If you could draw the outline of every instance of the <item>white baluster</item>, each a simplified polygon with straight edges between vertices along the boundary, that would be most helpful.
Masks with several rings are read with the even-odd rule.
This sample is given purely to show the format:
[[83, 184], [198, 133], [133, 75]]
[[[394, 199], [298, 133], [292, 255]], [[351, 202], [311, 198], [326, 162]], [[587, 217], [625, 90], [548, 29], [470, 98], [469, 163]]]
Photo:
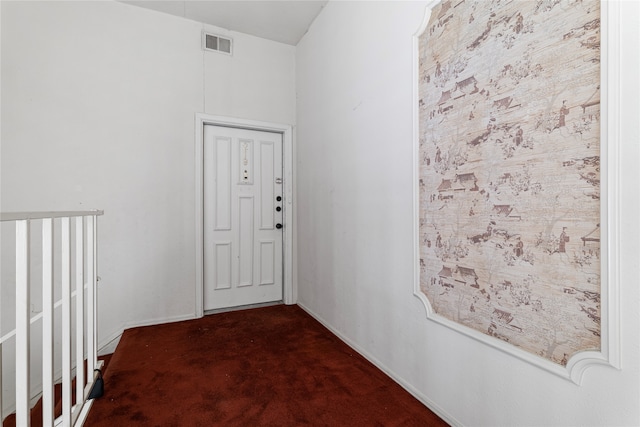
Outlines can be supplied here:
[[84, 250], [83, 239], [84, 235], [83, 224], [83, 217], [75, 217], [76, 233], [75, 257], [76, 279], [75, 281], [76, 285], [76, 402], [81, 404], [84, 400], [84, 301], [84, 277], [83, 260]]
[[71, 410], [72, 406], [71, 393], [71, 289], [71, 285], [70, 281], [71, 269], [70, 260], [71, 256], [70, 239], [70, 217], [63, 217], [61, 220], [61, 256], [62, 312], [62, 427], [71, 427]]
[[29, 370], [30, 352], [30, 308], [29, 253], [29, 237], [30, 220], [18, 220], [16, 224], [16, 346], [16, 422], [18, 426], [28, 427], [30, 423], [30, 374]]
[[[15, 338], [15, 372], [16, 376], [15, 389], [16, 421], [18, 426], [31, 426], [30, 411], [30, 359], [42, 357], [42, 376], [43, 426], [61, 426], [82, 425], [92, 404], [85, 404], [86, 394], [89, 390], [93, 370], [102, 365], [97, 363], [97, 218], [103, 211], [68, 211], [64, 212], [34, 212], [0, 213], [0, 221], [11, 221], [15, 223], [16, 243], [16, 328], [0, 338], [0, 360], [2, 360], [3, 342]], [[42, 312], [31, 319], [30, 284], [30, 220], [42, 220]], [[61, 336], [62, 346], [62, 417], [54, 420], [54, 377], [56, 348], [54, 344], [57, 336]], [[61, 219], [61, 258], [59, 262], [61, 273], [61, 300], [54, 302], [54, 225], [56, 217]], [[30, 355], [30, 324], [42, 321], [42, 353]], [[72, 401], [72, 374], [74, 365], [76, 369], [77, 388], [76, 406]], [[54, 331], [56, 308], [61, 308], [61, 328]], [[72, 273], [75, 286], [76, 304], [75, 308], [76, 322], [73, 321], [74, 308], [72, 304]], [[71, 218], [75, 218], [75, 242], [71, 241]], [[3, 396], [0, 386], [0, 421], [3, 417], [2, 407]], [[87, 368], [91, 376], [84, 374], [85, 351], [87, 359]], [[71, 270], [72, 258], [74, 254], [75, 271]], [[2, 367], [0, 363], [0, 385], [2, 382]], [[86, 250], [85, 245], [85, 215], [86, 219]], [[86, 278], [88, 290], [84, 292]]]
[[95, 248], [96, 242], [94, 233], [95, 229], [94, 225], [97, 219], [94, 215], [87, 218], [87, 253], [86, 257], [87, 261], [87, 279], [88, 283], [87, 296], [87, 332], [88, 336], [87, 349], [87, 370], [88, 380], [93, 377], [93, 372], [96, 368], [97, 350], [97, 334], [95, 318], [96, 285], [95, 270]]
[[43, 330], [42, 334], [43, 348], [42, 368], [43, 384], [42, 406], [43, 408], [43, 426], [48, 427], [53, 426], [54, 420], [54, 370], [53, 372], [54, 350], [54, 312], [53, 289], [53, 218], [45, 218], [42, 223], [42, 314]]

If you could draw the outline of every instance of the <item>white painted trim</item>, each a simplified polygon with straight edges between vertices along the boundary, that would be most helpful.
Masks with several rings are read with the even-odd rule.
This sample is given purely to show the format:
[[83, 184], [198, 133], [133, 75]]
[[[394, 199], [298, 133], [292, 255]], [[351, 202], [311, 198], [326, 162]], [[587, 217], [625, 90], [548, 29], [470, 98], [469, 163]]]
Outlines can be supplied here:
[[[94, 399], [89, 399], [84, 401], [80, 410], [77, 417], [74, 427], [77, 426], [82, 427], [84, 424], [90, 412]], [[88, 381], [83, 391], [85, 398], [88, 396], [95, 383], [95, 376], [88, 373], [92, 379]], [[94, 369], [98, 369], [102, 370], [104, 362], [99, 360]]]
[[16, 420], [17, 425], [29, 426], [30, 418], [30, 338], [31, 334], [30, 325], [30, 219], [16, 221], [15, 230], [16, 239], [15, 250], [15, 262], [16, 266], [15, 283], [15, 293], [16, 307], [15, 312], [16, 334], [15, 347], [16, 351], [15, 374], [15, 390]]
[[142, 322], [130, 322], [125, 325], [122, 332], [118, 335], [120, 336], [128, 329], [166, 324], [184, 321], [193, 320], [196, 318], [193, 314], [188, 314], [186, 315], [180, 315], [176, 316], [159, 318], [155, 319], [149, 319]]
[[402, 378], [396, 375], [392, 370], [387, 368], [382, 362], [340, 332], [316, 313], [301, 303], [296, 304], [346, 344], [382, 371], [433, 412], [450, 425], [455, 427], [464, 425], [463, 424], [418, 390]]
[[[54, 271], [53, 257], [54, 251], [54, 242], [53, 219], [49, 218], [42, 221], [42, 324], [42, 395], [43, 399], [42, 403], [43, 425], [46, 426], [53, 425], [54, 415], [54, 346], [50, 344], [54, 342], [54, 302], [53, 297], [54, 281], [53, 283]], [[92, 301], [91, 296], [88, 294], [88, 301]], [[91, 265], [90, 261], [87, 265]]]
[[169, 317], [165, 317], [156, 319], [146, 320], [142, 322], [130, 322], [126, 324], [118, 331], [101, 340], [99, 344], [97, 353], [99, 356], [114, 353], [121, 338], [125, 330], [140, 327], [151, 326], [177, 322], [196, 319], [196, 317], [190, 313], [191, 314]]
[[619, 298], [620, 246], [621, 184], [620, 133], [621, 129], [620, 116], [621, 91], [620, 82], [622, 59], [620, 55], [621, 35], [620, 20], [620, 1], [615, 1], [601, 2], [601, 21], [603, 26], [601, 33], [602, 94], [601, 113], [601, 174], [603, 178], [601, 182], [603, 201], [601, 208], [601, 221], [605, 239], [605, 252], [602, 257], [602, 275], [604, 282], [601, 288], [601, 352], [603, 357], [601, 363], [610, 365], [618, 369], [621, 369], [620, 354], [620, 302]]
[[[74, 322], [75, 328], [75, 342], [71, 348], [75, 347], [75, 364], [77, 366], [84, 362], [85, 352], [85, 314], [84, 257], [85, 253], [84, 242], [84, 217], [76, 217], [74, 221], [75, 231], [75, 263], [74, 270], [76, 287], [75, 310], [76, 321]], [[76, 394], [78, 403], [84, 400], [83, 394], [85, 379], [85, 373], [84, 369], [76, 369]], [[93, 304], [90, 300], [86, 304]], [[90, 336], [89, 331], [86, 336]]]
[[424, 305], [428, 319], [520, 359], [533, 365], [580, 385], [586, 369], [594, 365], [603, 365], [620, 369], [620, 303], [619, 299], [620, 243], [620, 151], [620, 73], [621, 69], [620, 46], [620, 1], [601, 2], [602, 41], [601, 62], [601, 86], [602, 90], [601, 109], [601, 224], [602, 235], [601, 274], [601, 351], [580, 351], [570, 359], [565, 367], [445, 318], [435, 312], [426, 296], [420, 289], [419, 202], [419, 123], [418, 96], [419, 60], [419, 37], [426, 29], [433, 8], [440, 0], [429, 3], [423, 23], [413, 38], [413, 106], [414, 112], [413, 141], [414, 245], [414, 294]]
[[124, 330], [120, 330], [112, 334], [107, 338], [102, 341], [97, 347], [98, 347], [97, 353], [98, 357], [101, 356], [114, 353], [121, 338]]
[[0, 213], [0, 221], [13, 221], [29, 219], [41, 219], [54, 218], [73, 217], [96, 216], [100, 216], [104, 214], [104, 210], [87, 210], [85, 211], [54, 211], [32, 212], [6, 212]]
[[[40, 391], [33, 393], [33, 390], [42, 389], [42, 384], [35, 383], [30, 398], [30, 408], [33, 408], [41, 398], [44, 402], [43, 392]], [[61, 384], [62, 380], [62, 371], [58, 369], [53, 377], [53, 384]], [[88, 396], [88, 392], [94, 384], [92, 379], [85, 387], [84, 392], [85, 398]], [[62, 415], [53, 420], [53, 424], [43, 424], [48, 425], [60, 426], [62, 423]], [[16, 411], [16, 405], [14, 404], [6, 408], [4, 413], [11, 414]], [[77, 367], [73, 367], [71, 371], [72, 378], [76, 378]], [[101, 369], [104, 363], [101, 359], [96, 366], [96, 369]], [[93, 400], [85, 400], [83, 403], [83, 408]], [[78, 408], [77, 404], [72, 407], [73, 412]], [[78, 419], [83, 414], [79, 413], [75, 415]], [[80, 425], [76, 419], [76, 423], [74, 426]]]
[[295, 255], [292, 248], [296, 233], [294, 219], [295, 202], [294, 197], [294, 182], [295, 176], [293, 166], [293, 129], [291, 125], [272, 123], [197, 113], [195, 119], [195, 220], [196, 254], [195, 312], [195, 317], [202, 317], [204, 313], [204, 299], [203, 295], [204, 277], [204, 268], [203, 257], [204, 251], [203, 240], [204, 232], [203, 228], [204, 214], [203, 171], [204, 152], [204, 125], [211, 125], [281, 133], [283, 140], [283, 157], [284, 179], [283, 185], [284, 195], [284, 224], [283, 245], [284, 251], [283, 300], [284, 304], [295, 304], [297, 300], [293, 278]]

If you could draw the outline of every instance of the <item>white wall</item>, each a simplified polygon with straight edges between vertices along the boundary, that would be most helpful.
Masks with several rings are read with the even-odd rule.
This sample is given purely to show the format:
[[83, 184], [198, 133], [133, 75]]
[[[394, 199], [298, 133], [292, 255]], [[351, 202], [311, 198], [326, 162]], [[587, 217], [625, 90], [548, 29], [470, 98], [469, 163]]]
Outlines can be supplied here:
[[581, 387], [426, 319], [424, 305], [413, 295], [413, 246], [412, 36], [422, 23], [426, 2], [330, 2], [297, 47], [297, 147], [298, 265], [299, 303], [378, 363], [453, 424], [473, 426], [556, 425], [640, 425], [639, 322], [639, 198], [638, 59], [638, 2], [623, 3], [621, 84], [622, 88], [621, 165], [621, 196], [624, 208], [620, 224], [620, 247], [622, 370], [594, 366], [587, 370]]
[[[298, 123], [298, 257], [300, 302], [367, 353], [457, 425], [639, 425], [639, 254], [638, 95], [638, 3], [623, 4], [623, 98], [621, 139], [622, 161], [621, 275], [622, 371], [596, 367], [587, 370], [582, 386], [577, 386], [426, 320], [423, 305], [413, 296], [412, 124], [411, 37], [422, 21], [425, 2], [330, 2], [297, 49], [232, 32], [236, 51], [232, 58], [200, 51], [201, 24], [115, 2], [1, 2], [2, 69], [0, 209], [4, 211], [100, 208], [106, 211], [100, 223], [100, 339], [117, 335], [126, 326], [189, 317], [194, 311], [195, 250], [194, 219], [194, 114], [198, 112], [293, 124]], [[298, 79], [298, 106], [295, 110], [295, 80]]]
[[272, 42], [268, 40], [207, 26], [213, 33], [230, 36], [233, 40], [234, 56], [218, 54], [206, 54], [204, 58], [205, 76], [204, 98], [205, 112], [216, 115], [251, 119], [284, 124], [295, 124], [295, 47], [289, 45]]
[[121, 333], [124, 327], [192, 317], [195, 312], [195, 183], [194, 124], [196, 112], [291, 124], [295, 123], [295, 47], [213, 27], [206, 28], [234, 39], [234, 56], [201, 51], [202, 24], [113, 1], [79, 2], [2, 2], [2, 82], [1, 211], [105, 209], [99, 223], [99, 323], [99, 339], [102, 344]]

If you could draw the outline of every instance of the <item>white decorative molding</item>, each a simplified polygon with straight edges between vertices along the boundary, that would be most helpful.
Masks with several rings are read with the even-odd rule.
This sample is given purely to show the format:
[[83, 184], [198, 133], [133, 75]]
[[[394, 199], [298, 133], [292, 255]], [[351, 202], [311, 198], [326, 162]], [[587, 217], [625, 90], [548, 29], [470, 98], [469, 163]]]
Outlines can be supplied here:
[[231, 230], [231, 169], [231, 139], [224, 137], [216, 137], [214, 147], [216, 165], [215, 174], [216, 176], [214, 208], [215, 216], [215, 225], [214, 229], [217, 231], [224, 230]]
[[[232, 241], [215, 241], [213, 245], [213, 255], [212, 257], [214, 261], [215, 271], [213, 278], [214, 284], [213, 288], [216, 290], [225, 289], [231, 289], [232, 278], [232, 257], [231, 253]], [[224, 281], [220, 279], [224, 277]]]
[[574, 383], [580, 386], [586, 369], [595, 365], [602, 365], [620, 369], [620, 304], [619, 297], [620, 247], [620, 150], [620, 72], [621, 68], [620, 47], [620, 1], [601, 2], [601, 131], [601, 229], [602, 233], [601, 260], [601, 349], [597, 351], [584, 351], [574, 354], [567, 362], [565, 367], [508, 343], [450, 320], [436, 313], [427, 297], [420, 289], [419, 190], [419, 93], [418, 89], [419, 73], [419, 38], [426, 29], [431, 16], [432, 9], [439, 4], [440, 0], [428, 3], [422, 24], [413, 37], [413, 131], [414, 253], [414, 294], [424, 305], [428, 319]]
[[275, 189], [275, 183], [276, 175], [273, 167], [275, 151], [274, 143], [269, 141], [259, 141], [260, 162], [259, 167], [259, 174], [260, 182], [259, 186], [260, 200], [260, 221], [259, 230], [273, 230], [275, 226], [275, 208], [274, 203], [276, 190]]
[[254, 195], [238, 195], [238, 217], [239, 221], [238, 258], [237, 272], [238, 282], [237, 287], [252, 286], [253, 282], [254, 248], [254, 223], [255, 219], [254, 208]]
[[[259, 241], [260, 247], [259, 251], [260, 257], [259, 280], [258, 285], [273, 285], [275, 282], [275, 252], [276, 244], [275, 240], [269, 239], [263, 239]], [[269, 255], [265, 256], [265, 248], [269, 246]], [[268, 277], [265, 278], [265, 273], [268, 273]]]
[[198, 318], [204, 316], [204, 232], [204, 184], [204, 126], [209, 125], [272, 132], [282, 134], [283, 144], [283, 168], [284, 172], [283, 183], [284, 202], [283, 219], [287, 226], [283, 228], [283, 260], [284, 264], [283, 279], [283, 299], [285, 304], [296, 304], [297, 293], [294, 287], [295, 255], [293, 250], [296, 225], [294, 221], [295, 203], [293, 199], [294, 189], [294, 164], [293, 129], [291, 125], [282, 124], [197, 113], [195, 117], [195, 203], [196, 269], [194, 317]]

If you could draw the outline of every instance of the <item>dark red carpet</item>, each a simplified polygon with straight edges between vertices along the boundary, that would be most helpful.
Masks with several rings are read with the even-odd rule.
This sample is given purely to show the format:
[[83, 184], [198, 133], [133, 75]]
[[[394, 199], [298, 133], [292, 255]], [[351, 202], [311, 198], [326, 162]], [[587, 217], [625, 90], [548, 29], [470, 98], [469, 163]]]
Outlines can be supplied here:
[[387, 376], [336, 337], [299, 307], [281, 305], [212, 315], [197, 320], [126, 330], [105, 374], [105, 395], [95, 402], [85, 426], [348, 426], [448, 426], [444, 422]]

